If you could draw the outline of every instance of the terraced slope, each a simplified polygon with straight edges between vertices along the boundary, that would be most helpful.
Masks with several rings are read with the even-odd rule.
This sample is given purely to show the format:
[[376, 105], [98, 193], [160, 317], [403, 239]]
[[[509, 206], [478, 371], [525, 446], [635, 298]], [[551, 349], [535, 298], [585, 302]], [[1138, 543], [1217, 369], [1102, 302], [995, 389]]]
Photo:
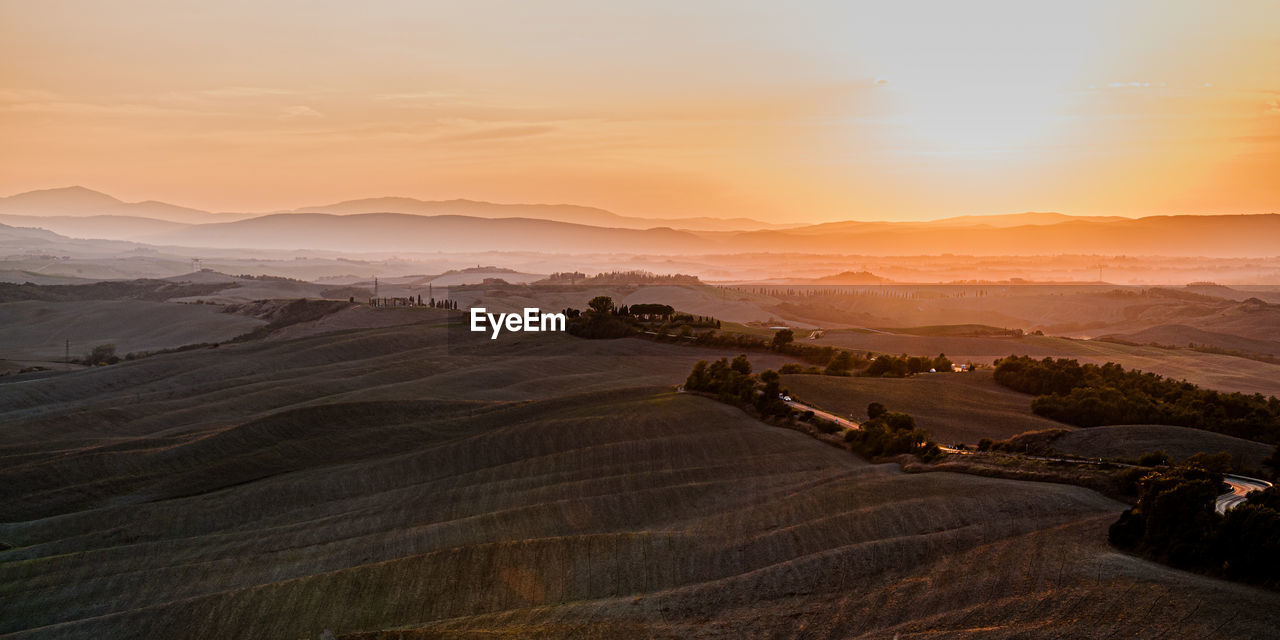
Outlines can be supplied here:
[[164, 356], [0, 387], [0, 543], [0, 636], [7, 638], [316, 638], [326, 629], [361, 638], [790, 638], [911, 637], [931, 630], [952, 637], [1263, 637], [1280, 625], [1280, 595], [1185, 574], [1110, 551], [1102, 539], [1122, 506], [1085, 489], [946, 474], [905, 475], [892, 465], [870, 465], [794, 431], [767, 426], [726, 405], [669, 390], [705, 352], [635, 340], [586, 342], [560, 336], [521, 336], [506, 344], [446, 342], [443, 328], [419, 325], [352, 331]]

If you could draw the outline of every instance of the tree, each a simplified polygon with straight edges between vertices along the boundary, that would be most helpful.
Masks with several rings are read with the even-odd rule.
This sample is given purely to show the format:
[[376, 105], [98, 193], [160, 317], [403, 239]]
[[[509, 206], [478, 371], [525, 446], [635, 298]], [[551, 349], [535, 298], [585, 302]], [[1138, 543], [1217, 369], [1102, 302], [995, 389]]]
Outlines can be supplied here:
[[756, 400], [756, 408], [763, 416], [778, 415], [784, 416], [790, 414], [790, 408], [778, 397], [782, 394], [780, 386], [780, 377], [778, 373], [772, 370], [765, 370], [759, 374], [759, 380], [765, 384], [762, 391]]
[[742, 375], [750, 375], [751, 371], [751, 366], [747, 357], [744, 353], [736, 357], [735, 357], [731, 364], [731, 368]]
[[886, 407], [881, 403], [877, 402], [871, 402], [867, 408], [867, 415], [870, 420], [874, 420], [884, 415], [887, 411]]
[[95, 346], [88, 355], [85, 356], [84, 362], [88, 365], [93, 365], [114, 364], [120, 361], [116, 354], [116, 348], [114, 344], [107, 343]]
[[788, 329], [780, 329], [775, 333], [771, 342], [771, 348], [780, 352], [788, 344], [794, 341], [794, 334], [792, 330]]
[[1142, 455], [1137, 462], [1141, 466], [1150, 467], [1167, 465], [1169, 462], [1169, 456], [1164, 450], [1156, 450]]
[[702, 390], [706, 388], [708, 384], [707, 375], [707, 361], [701, 360], [696, 363], [685, 384], [685, 389], [690, 390]]
[[588, 305], [596, 314], [603, 315], [611, 313], [614, 307], [612, 299], [607, 296], [598, 296], [593, 298], [589, 301]]
[[844, 350], [840, 350], [835, 353], [824, 371], [825, 375], [846, 375], [852, 370], [852, 358], [849, 352]]
[[934, 359], [931, 366], [938, 371], [952, 371], [953, 362], [950, 359], [946, 357], [944, 353], [940, 353], [937, 358]]

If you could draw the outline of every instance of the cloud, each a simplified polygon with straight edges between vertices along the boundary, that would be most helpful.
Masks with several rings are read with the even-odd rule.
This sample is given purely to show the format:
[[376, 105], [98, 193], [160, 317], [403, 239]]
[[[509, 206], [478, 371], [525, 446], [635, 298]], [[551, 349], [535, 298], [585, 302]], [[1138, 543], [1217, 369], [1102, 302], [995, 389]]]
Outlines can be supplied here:
[[1280, 98], [1272, 100], [1267, 106], [1267, 113], [1275, 115], [1280, 115]]
[[318, 118], [323, 117], [322, 113], [308, 106], [302, 105], [294, 105], [282, 108], [280, 117], [286, 119], [313, 118]]
[[60, 95], [50, 92], [41, 90], [21, 89], [0, 89], [0, 103], [54, 102], [64, 100]]
[[438, 140], [443, 141], [463, 142], [505, 139], [540, 135], [554, 131], [555, 127], [544, 125], [522, 125], [491, 128], [440, 137]]
[[381, 94], [373, 97], [378, 100], [388, 102], [413, 103], [426, 103], [431, 104], [464, 102], [465, 95], [461, 92], [449, 90], [429, 90], [425, 91]]
[[209, 89], [196, 92], [199, 95], [216, 98], [237, 98], [271, 96], [294, 95], [298, 92], [285, 89], [277, 89], [258, 87], [224, 87], [222, 88]]

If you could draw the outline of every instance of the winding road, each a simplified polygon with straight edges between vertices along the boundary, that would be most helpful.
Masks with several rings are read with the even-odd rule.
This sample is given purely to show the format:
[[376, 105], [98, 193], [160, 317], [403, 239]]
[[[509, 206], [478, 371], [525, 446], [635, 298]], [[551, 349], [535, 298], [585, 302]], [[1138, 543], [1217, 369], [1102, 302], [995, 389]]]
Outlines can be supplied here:
[[1228, 474], [1224, 476], [1224, 481], [1231, 486], [1232, 491], [1218, 497], [1215, 505], [1216, 511], [1220, 514], [1244, 502], [1248, 493], [1257, 490], [1264, 490], [1272, 486], [1272, 483], [1264, 480], [1242, 476]]

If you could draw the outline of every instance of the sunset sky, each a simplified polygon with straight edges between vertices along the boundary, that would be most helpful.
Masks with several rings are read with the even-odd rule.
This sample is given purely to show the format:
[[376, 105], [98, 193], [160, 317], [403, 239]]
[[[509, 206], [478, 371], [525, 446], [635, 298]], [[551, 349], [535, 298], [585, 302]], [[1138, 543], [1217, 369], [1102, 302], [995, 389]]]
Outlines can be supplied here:
[[1254, 213], [1280, 211], [1280, 2], [936, 2], [930, 3], [622, 2], [93, 2], [0, 0], [0, 195], [78, 183], [129, 200], [155, 199], [216, 211], [263, 211], [379, 195], [584, 204], [642, 216], [747, 216], [781, 222], [847, 219], [916, 219], [1035, 210], [1077, 214]]

